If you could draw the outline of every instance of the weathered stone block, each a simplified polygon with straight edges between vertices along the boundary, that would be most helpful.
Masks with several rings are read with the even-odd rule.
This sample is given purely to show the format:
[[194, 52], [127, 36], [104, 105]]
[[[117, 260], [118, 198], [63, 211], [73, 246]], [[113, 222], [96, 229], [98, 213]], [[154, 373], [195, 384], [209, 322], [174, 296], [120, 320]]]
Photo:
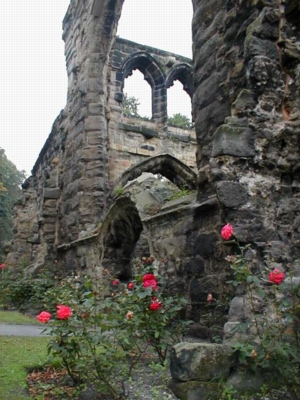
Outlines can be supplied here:
[[209, 256], [210, 255], [214, 254], [214, 246], [215, 244], [219, 239], [215, 233], [211, 233], [207, 234], [199, 234], [196, 239], [194, 249], [194, 256], [199, 255], [204, 258]]
[[252, 130], [248, 128], [241, 127], [229, 125], [222, 125], [215, 131], [214, 136], [212, 152], [212, 157], [216, 157], [222, 155], [229, 155], [239, 157], [255, 157], [254, 136]]
[[270, 58], [270, 59], [279, 61], [279, 52], [276, 43], [269, 40], [265, 40], [258, 38], [259, 37], [248, 35], [245, 41], [245, 57], [250, 59], [255, 56], [262, 56]]
[[38, 234], [32, 234], [28, 236], [27, 241], [28, 242], [34, 244], [39, 244], [40, 242], [40, 235]]
[[88, 132], [87, 136], [87, 140], [88, 144], [92, 145], [96, 145], [101, 144], [103, 143], [103, 139], [100, 132], [98, 131], [94, 131], [92, 132]]
[[225, 207], [234, 208], [244, 204], [247, 202], [248, 198], [247, 192], [241, 184], [234, 182], [227, 181], [224, 181], [216, 183], [216, 189], [218, 198], [220, 203]]
[[90, 116], [85, 119], [85, 127], [86, 131], [98, 131], [104, 128], [104, 126], [105, 122], [103, 117], [101, 116]]
[[58, 199], [60, 195], [60, 189], [56, 188], [55, 189], [45, 188], [44, 191], [44, 198], [51, 199]]
[[208, 400], [206, 399], [215, 400], [219, 400], [221, 395], [220, 390], [220, 383], [208, 382], [191, 381], [187, 382], [179, 382], [175, 380], [171, 380], [168, 386], [178, 399], [183, 400]]
[[81, 160], [84, 161], [93, 161], [101, 159], [103, 154], [103, 150], [98, 145], [97, 147], [89, 146], [82, 150], [81, 156]]
[[193, 343], [183, 342], [174, 346], [171, 351], [170, 364], [170, 370], [172, 378], [176, 380], [185, 382], [195, 380], [203, 382], [207, 382], [226, 379], [229, 375], [231, 367], [233, 363], [233, 351], [230, 346], [208, 343]]
[[79, 185], [78, 190], [81, 191], [85, 191], [89, 190], [94, 191], [94, 190], [101, 191], [104, 189], [104, 179], [100, 177], [94, 177], [90, 178], [84, 178], [79, 181]]
[[42, 208], [47, 209], [55, 209], [56, 207], [57, 201], [54, 199], [48, 199], [44, 201], [44, 207]]
[[253, 95], [251, 91], [247, 89], [242, 89], [232, 106], [233, 110], [233, 115], [240, 115], [248, 112], [251, 111], [255, 108], [256, 104], [255, 99], [254, 101]]

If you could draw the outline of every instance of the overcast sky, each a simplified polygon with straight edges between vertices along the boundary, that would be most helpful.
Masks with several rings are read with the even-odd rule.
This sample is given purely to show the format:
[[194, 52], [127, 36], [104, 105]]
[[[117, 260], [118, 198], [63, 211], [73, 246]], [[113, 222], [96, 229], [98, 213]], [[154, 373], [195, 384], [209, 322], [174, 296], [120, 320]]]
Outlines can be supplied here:
[[[2, 92], [1, 101], [1, 118], [0, 147], [4, 148], [7, 156], [20, 170], [24, 169], [28, 176], [49, 133], [53, 122], [66, 103], [67, 83], [64, 54], [64, 44], [62, 40], [62, 21], [71, 0], [9, 0], [1, 3], [0, 23], [1, 45], [1, 58], [0, 75]], [[130, 40], [186, 56], [191, 58], [191, 34], [192, 2], [188, 0], [153, 0], [149, 2], [138, 0], [125, 0], [117, 35]], [[175, 94], [170, 95], [168, 111], [170, 115], [179, 112], [188, 115], [190, 102], [177, 81], [172, 90]], [[142, 116], [149, 114], [149, 93], [146, 100], [142, 99], [143, 93], [147, 93], [148, 87], [143, 89], [143, 85], [149, 85], [144, 81], [130, 85], [131, 78], [126, 81], [125, 91], [138, 98], [144, 107], [139, 110]], [[141, 94], [137, 89], [142, 88]], [[137, 70], [134, 75], [139, 75]]]

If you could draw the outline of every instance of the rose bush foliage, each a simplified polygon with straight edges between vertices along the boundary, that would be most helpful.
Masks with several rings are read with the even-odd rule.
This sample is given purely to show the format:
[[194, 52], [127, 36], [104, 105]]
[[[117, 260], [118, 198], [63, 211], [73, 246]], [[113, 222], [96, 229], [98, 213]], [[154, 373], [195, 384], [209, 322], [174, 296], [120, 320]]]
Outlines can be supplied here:
[[[118, 279], [112, 278], [106, 273], [111, 292], [107, 293], [107, 285], [97, 285], [88, 278], [82, 279], [78, 277], [68, 278], [62, 281], [59, 288], [55, 288], [49, 291], [48, 309], [43, 311], [37, 318], [43, 323], [48, 319], [52, 337], [49, 343], [49, 353], [54, 357], [60, 359], [62, 364], [75, 382], [87, 381], [98, 387], [103, 392], [107, 392], [111, 396], [117, 398], [122, 397], [123, 384], [149, 352], [156, 355], [161, 364], [164, 364], [169, 348], [179, 341], [189, 322], [182, 320], [182, 313], [187, 303], [186, 299], [167, 295], [164, 291], [164, 280], [154, 272], [153, 260], [147, 258], [138, 266], [139, 272], [129, 283], [123, 283]], [[50, 313], [54, 316], [50, 319]], [[113, 377], [119, 378], [114, 381]]]
[[[276, 385], [285, 385], [292, 391], [295, 398], [300, 398], [300, 336], [298, 327], [300, 326], [300, 285], [295, 285], [292, 274], [287, 278], [285, 273], [277, 268], [270, 270], [267, 265], [258, 269], [253, 267], [244, 254], [252, 247], [248, 244], [243, 246], [235, 239], [228, 242], [234, 235], [233, 227], [228, 224], [221, 231], [221, 236], [225, 240], [224, 244], [233, 245], [237, 250], [236, 254], [229, 255], [224, 259], [230, 264], [232, 279], [227, 282], [239, 289], [239, 297], [241, 293], [250, 306], [251, 314], [247, 321], [240, 321], [235, 329], [240, 339], [234, 339], [232, 345], [237, 354], [241, 369], [249, 369], [276, 376]], [[263, 307], [256, 307], [260, 303]]]

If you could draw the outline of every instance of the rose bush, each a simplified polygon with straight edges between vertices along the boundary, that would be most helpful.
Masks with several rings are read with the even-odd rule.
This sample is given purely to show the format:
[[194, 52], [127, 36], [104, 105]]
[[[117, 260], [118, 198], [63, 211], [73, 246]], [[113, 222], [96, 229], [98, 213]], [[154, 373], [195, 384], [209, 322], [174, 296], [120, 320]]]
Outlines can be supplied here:
[[[61, 281], [59, 288], [54, 288], [47, 293], [48, 309], [54, 317], [48, 321], [51, 337], [49, 344], [49, 351], [52, 356], [61, 360], [61, 363], [75, 383], [80, 382], [89, 382], [99, 389], [103, 393], [107, 393], [113, 398], [122, 398], [124, 383], [143, 359], [149, 352], [157, 356], [162, 365], [165, 361], [170, 347], [179, 341], [188, 323], [181, 318], [181, 314], [187, 303], [186, 299], [169, 296], [163, 291], [164, 281], [154, 270], [154, 258], [146, 258], [137, 265], [138, 274], [128, 283], [123, 283], [118, 279], [113, 279], [107, 269], [105, 273], [106, 282], [102, 282], [97, 285], [88, 278], [82, 279], [74, 276]], [[107, 288], [112, 289], [111, 293], [107, 293]], [[118, 281], [117, 285], [112, 285], [113, 281]]]
[[[244, 298], [250, 306], [251, 314], [247, 321], [240, 321], [235, 330], [239, 332], [238, 337], [242, 335], [242, 339], [233, 341], [232, 345], [237, 354], [241, 367], [264, 373], [275, 375], [277, 384], [285, 385], [290, 388], [297, 399], [300, 394], [300, 335], [297, 327], [300, 323], [300, 305], [299, 301], [300, 295], [300, 286], [294, 286], [292, 276], [286, 279], [284, 272], [276, 268], [271, 271], [266, 267], [261, 266], [261, 270], [254, 269], [251, 264], [245, 256], [245, 252], [250, 249], [250, 245], [241, 246], [238, 241], [234, 239], [234, 243], [238, 250], [238, 254], [226, 256], [225, 260], [229, 263], [233, 276], [228, 283], [239, 288], [239, 296], [243, 293]], [[227, 227], [224, 234], [223, 228], [221, 232], [222, 239], [227, 240], [232, 230]], [[262, 304], [263, 308], [259, 312], [256, 304]], [[256, 332], [255, 338], [252, 333]]]

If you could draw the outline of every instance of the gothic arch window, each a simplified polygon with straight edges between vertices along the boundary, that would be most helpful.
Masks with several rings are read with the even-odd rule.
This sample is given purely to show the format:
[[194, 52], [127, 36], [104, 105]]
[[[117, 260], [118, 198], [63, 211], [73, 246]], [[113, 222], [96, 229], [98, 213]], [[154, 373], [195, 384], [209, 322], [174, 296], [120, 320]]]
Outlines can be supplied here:
[[[183, 129], [184, 127], [188, 128], [190, 126], [191, 116], [191, 110], [192, 106], [191, 101], [193, 94], [193, 81], [192, 70], [190, 66], [186, 64], [177, 64], [170, 70], [168, 74], [166, 79], [167, 97], [167, 104], [168, 118], [172, 117], [173, 121], [168, 119], [168, 125], [172, 125], [179, 116], [186, 117], [186, 126], [182, 125]], [[185, 119], [181, 122], [185, 123]]]
[[[124, 80], [123, 95], [130, 99], [134, 98], [138, 101], [137, 114], [143, 118], [152, 118], [152, 89], [150, 85], [145, 81], [144, 76], [138, 69], [132, 71], [130, 75]], [[132, 105], [128, 107], [127, 112], [134, 111]], [[123, 104], [123, 114], [124, 112], [124, 103]], [[122, 100], [124, 101], [124, 96]]]
[[121, 83], [121, 91], [123, 91], [125, 79], [133, 73], [131, 72], [137, 69], [144, 75], [144, 79], [148, 82], [151, 87], [152, 93], [152, 116], [153, 120], [161, 124], [165, 124], [167, 112], [166, 107], [166, 96], [165, 77], [160, 67], [153, 57], [147, 53], [143, 52], [139, 52], [133, 54], [126, 59], [116, 79]]
[[190, 97], [192, 100], [193, 92], [194, 94], [193, 79], [192, 69], [189, 65], [185, 64], [177, 64], [170, 70], [166, 79], [166, 87], [167, 89], [173, 85], [176, 80], [180, 81], [182, 83], [183, 87], [183, 88]]

